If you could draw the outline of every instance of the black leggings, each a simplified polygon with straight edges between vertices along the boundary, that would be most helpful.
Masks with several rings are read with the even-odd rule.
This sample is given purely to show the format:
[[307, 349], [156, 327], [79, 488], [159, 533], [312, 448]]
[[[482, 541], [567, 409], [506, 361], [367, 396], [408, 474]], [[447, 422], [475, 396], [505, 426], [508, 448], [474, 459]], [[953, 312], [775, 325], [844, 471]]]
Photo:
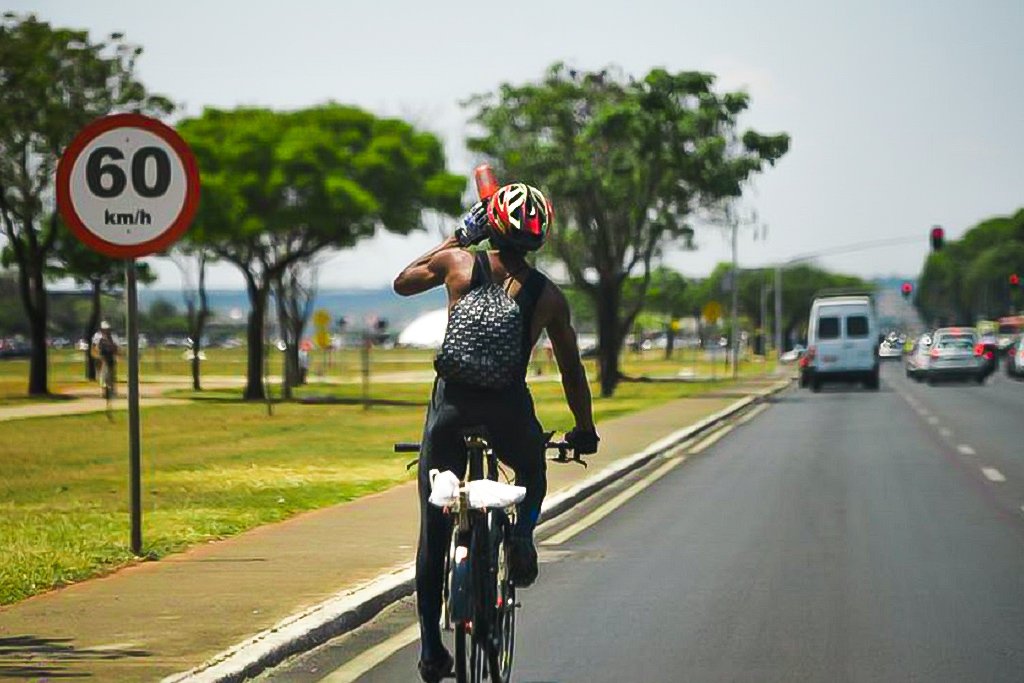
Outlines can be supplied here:
[[482, 390], [464, 386], [447, 384], [438, 377], [427, 412], [420, 456], [418, 481], [421, 521], [416, 566], [417, 603], [421, 635], [421, 658], [431, 660], [437, 659], [442, 649], [439, 624], [444, 563], [450, 540], [451, 520], [438, 508], [428, 503], [430, 469], [450, 470], [461, 478], [466, 471], [467, 454], [460, 430], [481, 425], [486, 428], [489, 442], [501, 462], [514, 469], [516, 484], [527, 488], [526, 498], [518, 505], [514, 534], [532, 536], [546, 491], [546, 468], [543, 433], [535, 414], [532, 398], [525, 384], [501, 391]]

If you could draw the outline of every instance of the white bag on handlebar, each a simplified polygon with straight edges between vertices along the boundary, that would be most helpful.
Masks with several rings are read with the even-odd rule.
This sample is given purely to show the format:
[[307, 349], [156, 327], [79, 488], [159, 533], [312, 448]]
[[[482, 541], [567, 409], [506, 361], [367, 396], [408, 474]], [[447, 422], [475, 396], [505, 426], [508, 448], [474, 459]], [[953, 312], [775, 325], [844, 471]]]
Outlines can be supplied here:
[[[475, 480], [467, 483], [467, 489], [470, 507], [475, 509], [488, 508], [502, 508], [521, 502], [526, 494], [526, 488], [489, 480]], [[431, 492], [429, 498], [430, 503], [438, 507], [449, 507], [457, 503], [459, 490], [459, 478], [450, 471], [439, 472], [435, 469], [430, 471]]]
[[431, 469], [429, 473], [431, 488], [431, 492], [428, 500], [433, 505], [440, 507], [447, 507], [453, 505], [458, 499], [459, 478], [455, 474], [450, 471], [439, 472], [437, 469]]
[[503, 508], [518, 503], [523, 500], [526, 494], [526, 488], [495, 481], [485, 479], [470, 481], [467, 486], [470, 507], [475, 509], [486, 508]]

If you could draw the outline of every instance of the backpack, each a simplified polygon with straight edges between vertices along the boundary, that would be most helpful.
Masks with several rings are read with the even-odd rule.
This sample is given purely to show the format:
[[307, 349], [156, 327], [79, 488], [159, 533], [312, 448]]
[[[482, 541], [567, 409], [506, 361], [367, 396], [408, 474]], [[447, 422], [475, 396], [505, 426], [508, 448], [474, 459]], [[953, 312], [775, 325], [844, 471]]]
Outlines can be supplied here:
[[500, 389], [523, 381], [528, 360], [529, 346], [526, 326], [532, 317], [532, 310], [545, 283], [545, 278], [536, 271], [532, 271], [513, 300], [502, 285], [492, 282], [489, 259], [486, 252], [477, 252], [472, 289], [451, 308], [443, 342], [434, 362], [436, 373], [446, 381], [490, 389]]

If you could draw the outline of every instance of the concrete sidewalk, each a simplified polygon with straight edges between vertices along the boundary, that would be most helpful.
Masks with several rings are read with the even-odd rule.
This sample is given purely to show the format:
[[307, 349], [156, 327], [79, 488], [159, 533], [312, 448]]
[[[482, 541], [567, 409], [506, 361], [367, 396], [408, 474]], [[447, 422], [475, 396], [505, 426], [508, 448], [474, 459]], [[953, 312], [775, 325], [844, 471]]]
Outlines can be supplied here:
[[[295, 614], [406, 563], [414, 558], [418, 523], [415, 485], [411, 482], [378, 494], [302, 515], [281, 523], [260, 527], [230, 539], [211, 543], [157, 562], [144, 562], [105, 577], [73, 585], [0, 609], [0, 678], [46, 679], [89, 677], [102, 681], [151, 681], [196, 667], [217, 654]], [[600, 424], [602, 452], [591, 458], [589, 471], [575, 465], [549, 465], [549, 498], [673, 432], [723, 410], [741, 397], [763, 394], [779, 381], [769, 377], [724, 387], [721, 392], [677, 400]]]

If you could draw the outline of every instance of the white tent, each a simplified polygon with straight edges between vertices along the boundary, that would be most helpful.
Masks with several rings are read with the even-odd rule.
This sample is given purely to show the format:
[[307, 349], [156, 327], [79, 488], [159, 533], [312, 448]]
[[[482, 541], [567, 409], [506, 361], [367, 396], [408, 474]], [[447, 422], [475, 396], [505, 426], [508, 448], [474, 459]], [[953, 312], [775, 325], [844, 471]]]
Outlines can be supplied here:
[[448, 319], [448, 308], [442, 308], [421, 315], [404, 328], [397, 338], [397, 345], [419, 348], [439, 348], [443, 341]]

